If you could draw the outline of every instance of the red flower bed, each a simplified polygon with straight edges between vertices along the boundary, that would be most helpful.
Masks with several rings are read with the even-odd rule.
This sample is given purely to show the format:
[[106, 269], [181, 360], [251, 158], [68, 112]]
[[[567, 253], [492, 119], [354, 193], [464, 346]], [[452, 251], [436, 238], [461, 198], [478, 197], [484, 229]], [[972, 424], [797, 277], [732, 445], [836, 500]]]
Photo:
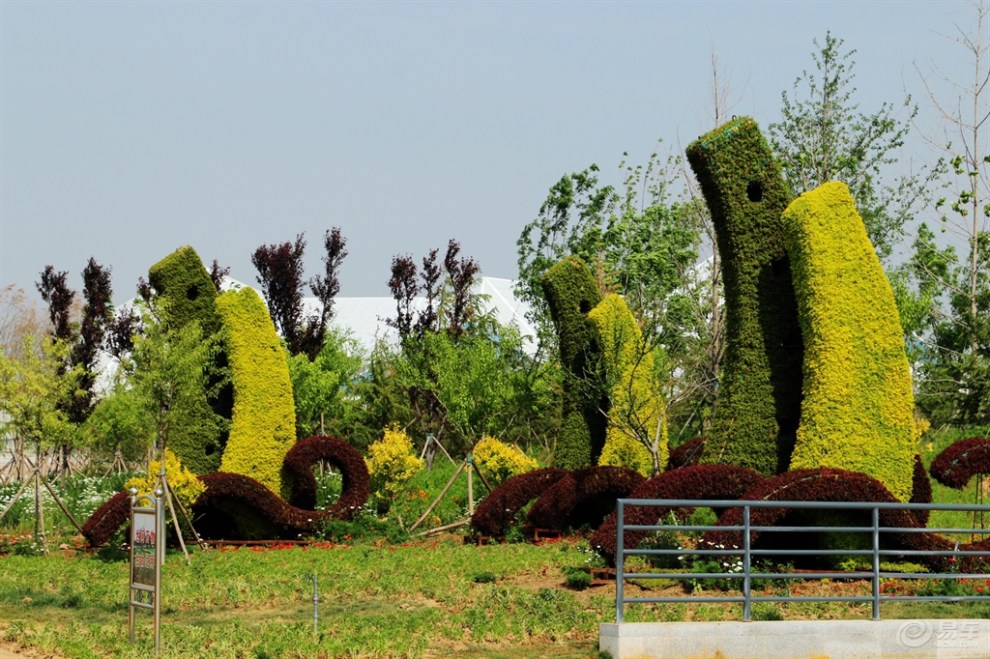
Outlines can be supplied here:
[[615, 507], [615, 500], [626, 496], [645, 480], [643, 476], [630, 468], [615, 466], [597, 466], [574, 471], [552, 485], [538, 498], [527, 515], [527, 526], [534, 528], [544, 528], [558, 531], [585, 526], [596, 527]]
[[[658, 499], [737, 499], [764, 479], [761, 475], [750, 469], [728, 465], [698, 465], [667, 471], [643, 482], [629, 494], [627, 498]], [[594, 533], [590, 541], [591, 547], [611, 564], [615, 563], [617, 523], [614, 511]], [[625, 524], [653, 525], [673, 509], [668, 507], [646, 506], [627, 506], [624, 511]], [[647, 535], [646, 531], [625, 531], [624, 536], [624, 546], [628, 549], [636, 547]], [[681, 511], [682, 516], [688, 511]]]
[[931, 473], [934, 478], [944, 485], [958, 489], [963, 489], [972, 477], [977, 474], [990, 474], [990, 438], [981, 438], [975, 437], [961, 440], [951, 445], [941, 452], [933, 461], [931, 465]]

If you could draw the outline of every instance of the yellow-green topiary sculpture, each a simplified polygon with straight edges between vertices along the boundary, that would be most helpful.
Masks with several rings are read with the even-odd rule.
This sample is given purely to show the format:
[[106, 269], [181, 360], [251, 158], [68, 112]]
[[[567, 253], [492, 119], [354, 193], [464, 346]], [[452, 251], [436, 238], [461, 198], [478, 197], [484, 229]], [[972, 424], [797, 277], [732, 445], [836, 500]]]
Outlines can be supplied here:
[[260, 482], [284, 499], [288, 497], [288, 483], [283, 482], [281, 471], [284, 457], [295, 441], [295, 419], [293, 397], [285, 353], [264, 303], [253, 289], [245, 288], [235, 291], [229, 291], [216, 298], [216, 307], [222, 321], [222, 335], [228, 356], [233, 387], [233, 406], [230, 433], [220, 466], [220, 471], [248, 476]]
[[598, 329], [610, 401], [606, 439], [598, 464], [630, 467], [648, 476], [663, 469], [667, 462], [669, 451], [664, 404], [654, 377], [654, 364], [652, 352], [643, 340], [642, 333], [631, 311], [621, 296], [610, 293], [588, 315]]
[[803, 402], [790, 469], [833, 467], [864, 473], [880, 481], [903, 502], [911, 499], [914, 449], [913, 395], [909, 367], [893, 293], [845, 183], [831, 182], [799, 197], [784, 211], [783, 221], [804, 345]]

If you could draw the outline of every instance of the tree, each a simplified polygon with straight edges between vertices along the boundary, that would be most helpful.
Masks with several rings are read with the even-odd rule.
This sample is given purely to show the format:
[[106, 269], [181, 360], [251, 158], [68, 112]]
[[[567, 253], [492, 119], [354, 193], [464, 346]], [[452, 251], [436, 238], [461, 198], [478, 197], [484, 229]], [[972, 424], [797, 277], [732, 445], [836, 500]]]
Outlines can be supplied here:
[[990, 63], [987, 56], [990, 45], [987, 28], [990, 23], [990, 2], [974, 2], [975, 20], [970, 30], [957, 26], [954, 41], [965, 50], [973, 66], [973, 80], [968, 83], [953, 81], [941, 76], [954, 90], [945, 98], [940, 97], [932, 80], [921, 75], [932, 104], [945, 122], [946, 132], [943, 138], [928, 138], [941, 152], [939, 169], [947, 194], [936, 201], [942, 233], [965, 245], [960, 253], [955, 244], [940, 245], [934, 232], [925, 223], [920, 226], [911, 264], [918, 283], [918, 297], [929, 304], [929, 351], [921, 366], [921, 385], [918, 397], [919, 405], [937, 422], [976, 424], [990, 422], [990, 232], [990, 152], [987, 148], [987, 123], [990, 118]]
[[312, 277], [309, 281], [311, 290], [320, 303], [320, 311], [318, 315], [305, 318], [302, 294], [304, 284], [302, 260], [306, 245], [304, 234], [298, 234], [294, 243], [288, 242], [258, 247], [252, 256], [252, 261], [259, 273], [257, 279], [267, 303], [271, 317], [292, 355], [305, 354], [313, 361], [322, 348], [328, 324], [333, 315], [334, 298], [339, 291], [339, 272], [343, 259], [347, 256], [346, 241], [337, 227], [324, 233], [324, 275]]
[[323, 349], [311, 361], [307, 355], [289, 355], [288, 364], [295, 406], [297, 437], [304, 438], [316, 434], [350, 437], [359, 416], [358, 404], [354, 395], [355, 381], [361, 370], [362, 362], [357, 342], [341, 330], [332, 327], [325, 335]]
[[885, 102], [872, 114], [861, 112], [855, 98], [855, 49], [843, 50], [844, 41], [827, 30], [823, 45], [816, 38], [812, 55], [815, 71], [803, 71], [794, 81], [792, 94], [782, 93], [782, 121], [767, 126], [768, 137], [795, 196], [831, 180], [840, 180], [849, 186], [865, 223], [870, 240], [881, 257], [887, 257], [903, 233], [903, 227], [913, 216], [918, 204], [923, 201], [928, 180], [921, 176], [908, 175], [893, 177], [889, 170], [897, 161], [897, 152], [903, 145], [917, 111], [909, 96], [900, 104], [907, 118], [897, 118], [895, 106]]
[[264, 245], [257, 248], [252, 256], [252, 262], [258, 271], [257, 281], [261, 287], [263, 295], [268, 304], [270, 314], [279, 332], [286, 342], [291, 354], [298, 354], [303, 351], [302, 317], [303, 311], [302, 297], [303, 283], [303, 268], [302, 259], [306, 244], [303, 234], [298, 234], [295, 243], [285, 242], [280, 244]]

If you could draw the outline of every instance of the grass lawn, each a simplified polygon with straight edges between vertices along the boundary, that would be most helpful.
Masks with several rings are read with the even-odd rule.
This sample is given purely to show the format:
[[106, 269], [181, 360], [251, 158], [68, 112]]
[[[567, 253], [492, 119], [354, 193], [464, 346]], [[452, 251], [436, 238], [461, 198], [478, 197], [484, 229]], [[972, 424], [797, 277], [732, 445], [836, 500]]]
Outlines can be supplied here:
[[[180, 554], [170, 553], [163, 574], [162, 655], [180, 657], [597, 657], [598, 623], [614, 620], [614, 582], [601, 579], [582, 591], [567, 588], [568, 575], [587, 566], [590, 555], [585, 541], [568, 539], [540, 544], [469, 545], [456, 534], [398, 545], [376, 543], [279, 548], [194, 551], [188, 566]], [[119, 552], [86, 553], [66, 550], [46, 556], [0, 556], [0, 647], [47, 657], [145, 657], [153, 652], [151, 613], [138, 610], [138, 642], [127, 641], [127, 557]], [[626, 620], [739, 620], [740, 604], [687, 604], [627, 606]], [[757, 614], [764, 619], [870, 618], [869, 604], [795, 603], [758, 605]], [[936, 617], [990, 617], [990, 600], [974, 604], [884, 603], [883, 618]], [[817, 586], [846, 594], [868, 592], [867, 582], [835, 582]], [[313, 631], [313, 574], [319, 579], [319, 623], [316, 635]], [[677, 583], [647, 586], [663, 593], [683, 592]], [[632, 583], [626, 591], [631, 597], [646, 592]]]

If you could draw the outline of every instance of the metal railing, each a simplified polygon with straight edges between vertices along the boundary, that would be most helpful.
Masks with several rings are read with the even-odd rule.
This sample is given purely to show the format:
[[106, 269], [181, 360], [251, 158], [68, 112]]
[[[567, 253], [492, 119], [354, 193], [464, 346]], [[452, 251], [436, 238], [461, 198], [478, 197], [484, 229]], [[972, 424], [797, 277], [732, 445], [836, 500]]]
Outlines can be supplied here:
[[[987, 579], [990, 586], [990, 572], [902, 572], [881, 570], [881, 556], [903, 561], [915, 557], [948, 557], [954, 566], [965, 565], [958, 559], [981, 556], [990, 564], [990, 551], [963, 551], [956, 546], [953, 550], [920, 550], [881, 548], [881, 535], [891, 533], [919, 533], [964, 534], [974, 537], [990, 535], [990, 528], [938, 528], [892, 527], [880, 525], [880, 510], [976, 511], [982, 514], [990, 511], [990, 505], [921, 504], [866, 502], [749, 501], [731, 500], [649, 499], [618, 499], [617, 504], [616, 587], [616, 622], [623, 622], [625, 605], [641, 603], [673, 603], [698, 602], [743, 603], [743, 620], [751, 620], [753, 602], [872, 602], [872, 619], [880, 620], [880, 602], [902, 600], [925, 601], [990, 601], [990, 593], [971, 595], [902, 595], [881, 593], [881, 579], [901, 580], [918, 579]], [[742, 523], [737, 525], [662, 524], [646, 525], [625, 524], [625, 511], [628, 506], [652, 506], [673, 509], [683, 508], [742, 509]], [[865, 526], [759, 526], [750, 524], [751, 510], [760, 508], [853, 511], [870, 513], [871, 523]], [[689, 595], [656, 597], [625, 597], [624, 582], [631, 579], [706, 580], [724, 579], [740, 581], [740, 595], [710, 596]], [[872, 586], [870, 595], [827, 596], [778, 594], [753, 593], [753, 580], [838, 579], [867, 579]], [[739, 532], [742, 547], [722, 547], [624, 548], [625, 531], [706, 533], [710, 531]], [[754, 548], [751, 544], [753, 534], [827, 533], [868, 533], [871, 546], [867, 549], [825, 549], [821, 548], [787, 549]], [[739, 557], [730, 565], [735, 569], [722, 572], [651, 571], [647, 572], [625, 572], [625, 559], [630, 556], [660, 557]], [[779, 571], [754, 571], [754, 559], [790, 560], [811, 556], [859, 556], [869, 558], [870, 569], [857, 571], [794, 571], [793, 567]]]

